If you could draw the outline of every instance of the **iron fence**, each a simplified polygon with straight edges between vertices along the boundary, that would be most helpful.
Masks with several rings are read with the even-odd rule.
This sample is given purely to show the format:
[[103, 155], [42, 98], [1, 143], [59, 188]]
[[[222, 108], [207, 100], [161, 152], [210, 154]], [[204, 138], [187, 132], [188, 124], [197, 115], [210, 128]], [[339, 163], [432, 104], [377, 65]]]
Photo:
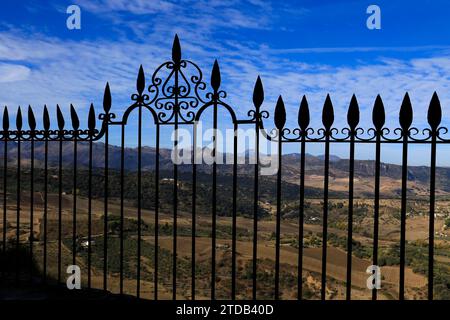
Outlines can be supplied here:
[[[30, 143], [30, 232], [29, 241], [30, 259], [33, 259], [33, 234], [35, 179], [35, 145], [40, 142], [44, 146], [43, 191], [42, 268], [42, 281], [46, 284], [48, 263], [47, 259], [48, 210], [49, 143], [58, 143], [58, 167], [59, 178], [63, 173], [63, 144], [68, 141], [73, 142], [72, 264], [76, 264], [78, 239], [77, 228], [77, 182], [78, 145], [85, 142], [88, 146], [88, 244], [92, 242], [93, 147], [96, 141], [104, 140], [103, 189], [103, 289], [108, 290], [108, 217], [109, 137], [112, 126], [120, 128], [120, 259], [120, 294], [124, 291], [124, 214], [125, 130], [131, 113], [137, 112], [138, 122], [138, 147], [137, 184], [138, 194], [142, 193], [142, 114], [145, 109], [152, 115], [155, 127], [154, 141], [155, 145], [154, 213], [155, 223], [154, 246], [159, 247], [160, 167], [160, 131], [162, 126], [169, 126], [176, 130], [182, 125], [195, 125], [200, 119], [205, 110], [213, 108], [213, 129], [218, 129], [218, 109], [222, 108], [228, 112], [235, 130], [241, 125], [253, 125], [256, 132], [265, 131], [265, 137], [277, 143], [279, 165], [277, 173], [274, 292], [275, 299], [280, 299], [280, 254], [282, 179], [282, 163], [283, 145], [290, 143], [298, 144], [300, 149], [300, 190], [299, 195], [297, 297], [302, 300], [303, 251], [305, 204], [305, 172], [306, 144], [319, 143], [324, 145], [322, 249], [321, 300], [326, 298], [330, 146], [334, 143], [344, 143], [349, 145], [347, 264], [346, 298], [351, 300], [352, 276], [355, 144], [374, 144], [375, 150], [373, 264], [378, 266], [379, 231], [381, 144], [398, 144], [402, 146], [401, 204], [400, 215], [400, 258], [399, 299], [403, 301], [405, 293], [405, 260], [407, 205], [408, 146], [412, 144], [426, 144], [431, 146], [430, 165], [428, 268], [428, 299], [433, 300], [435, 191], [436, 183], [436, 145], [450, 143], [444, 136], [448, 129], [441, 126], [441, 106], [436, 92], [432, 97], [428, 111], [429, 128], [424, 128], [420, 135], [419, 129], [412, 127], [413, 111], [408, 94], [404, 96], [399, 115], [400, 127], [391, 131], [385, 127], [385, 112], [381, 97], [377, 96], [373, 110], [373, 128], [366, 130], [359, 127], [359, 108], [355, 95], [351, 99], [347, 117], [348, 127], [339, 130], [333, 126], [334, 114], [331, 98], [327, 96], [323, 107], [322, 118], [323, 127], [316, 130], [310, 127], [310, 113], [306, 96], [302, 99], [299, 110], [297, 128], [286, 128], [286, 113], [283, 101], [280, 95], [275, 108], [274, 117], [275, 131], [268, 133], [264, 130], [263, 120], [269, 118], [269, 112], [261, 109], [264, 99], [263, 85], [259, 76], [254, 87], [253, 100], [254, 109], [248, 111], [248, 118], [239, 119], [233, 107], [225, 102], [227, 94], [221, 88], [221, 74], [216, 60], [211, 73], [210, 92], [198, 65], [182, 58], [179, 40], [175, 37], [172, 50], [172, 59], [160, 65], [152, 75], [148, 88], [142, 66], [139, 70], [136, 86], [137, 92], [130, 96], [133, 102], [124, 112], [120, 120], [111, 110], [112, 103], [109, 85], [104, 89], [103, 112], [97, 117], [92, 103], [89, 110], [87, 129], [81, 129], [76, 109], [71, 105], [71, 119], [72, 129], [67, 129], [62, 111], [57, 105], [57, 129], [51, 129], [49, 112], [45, 105], [43, 112], [43, 130], [38, 128], [32, 108], [28, 108], [28, 130], [23, 129], [21, 108], [17, 112], [15, 129], [11, 129], [7, 106], [3, 113], [3, 128], [0, 134], [0, 139], [3, 143], [3, 228], [2, 254], [6, 255], [8, 241], [7, 198], [9, 145], [13, 143], [17, 150], [17, 160], [15, 168], [16, 196], [16, 230], [15, 247], [21, 246], [21, 197], [25, 191], [20, 184], [24, 168], [21, 163], [21, 147], [23, 143]], [[252, 262], [252, 298], [257, 299], [258, 287], [257, 278], [258, 256], [259, 158], [260, 136], [256, 134], [255, 147], [256, 161], [254, 171]], [[232, 172], [231, 299], [235, 299], [237, 294], [236, 282], [237, 193], [237, 152], [238, 138], [235, 134], [233, 143], [234, 157]], [[212, 193], [211, 266], [210, 299], [216, 299], [217, 195], [217, 165], [215, 161], [212, 165]], [[192, 162], [191, 273], [191, 299], [196, 299], [196, 272], [197, 164]], [[177, 299], [177, 240], [178, 197], [179, 187], [178, 165], [173, 163], [173, 178], [172, 291], [173, 299]], [[141, 282], [142, 198], [137, 196], [137, 224], [136, 296], [140, 298]], [[62, 182], [60, 178], [58, 183], [57, 272], [57, 282], [62, 282]], [[91, 288], [92, 248], [89, 244], [87, 256], [88, 287]], [[158, 263], [155, 262], [153, 277], [154, 299], [158, 300]], [[159, 250], [155, 248], [153, 260], [157, 262]], [[189, 76], [184, 72], [189, 68], [195, 72]], [[377, 290], [373, 289], [372, 299], [377, 299]], [[21, 262], [17, 258], [16, 265], [17, 271]], [[30, 279], [35, 271], [30, 268]], [[214, 151], [218, 142], [214, 139]], [[179, 143], [176, 135], [174, 145]]]

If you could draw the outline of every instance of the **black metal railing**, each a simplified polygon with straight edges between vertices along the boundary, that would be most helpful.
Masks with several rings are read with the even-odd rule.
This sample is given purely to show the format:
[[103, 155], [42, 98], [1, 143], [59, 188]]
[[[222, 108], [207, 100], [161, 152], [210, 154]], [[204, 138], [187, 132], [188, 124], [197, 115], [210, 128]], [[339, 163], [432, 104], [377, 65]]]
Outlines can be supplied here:
[[[169, 126], [176, 130], [182, 125], [195, 126], [207, 108], [213, 110], [213, 130], [218, 128], [218, 108], [228, 111], [235, 131], [242, 125], [253, 125], [256, 132], [255, 146], [256, 162], [254, 168], [252, 258], [252, 299], [258, 298], [258, 254], [259, 162], [260, 133], [277, 144], [279, 165], [277, 173], [274, 290], [274, 299], [280, 299], [280, 254], [283, 145], [290, 143], [299, 144], [300, 158], [298, 241], [297, 296], [302, 299], [303, 246], [305, 217], [305, 171], [306, 145], [312, 143], [324, 143], [323, 199], [321, 299], [326, 299], [330, 145], [336, 143], [349, 144], [348, 208], [346, 298], [351, 300], [355, 149], [356, 144], [375, 144], [373, 264], [378, 265], [379, 241], [381, 144], [402, 144], [402, 158], [400, 228], [400, 260], [399, 299], [403, 301], [405, 290], [405, 267], [408, 148], [411, 144], [426, 144], [431, 146], [430, 165], [428, 268], [428, 299], [433, 300], [434, 225], [436, 176], [436, 145], [450, 143], [444, 136], [448, 129], [441, 126], [441, 108], [437, 93], [433, 95], [428, 111], [428, 127], [421, 132], [412, 126], [413, 112], [408, 93], [404, 98], [399, 115], [400, 127], [392, 131], [385, 127], [385, 112], [381, 97], [377, 96], [373, 110], [373, 128], [366, 130], [359, 127], [359, 108], [355, 95], [351, 99], [347, 117], [348, 127], [339, 130], [333, 127], [334, 113], [331, 98], [327, 95], [322, 113], [323, 127], [316, 130], [310, 127], [310, 114], [306, 96], [301, 100], [298, 116], [298, 128], [286, 128], [286, 112], [282, 96], [278, 99], [274, 114], [275, 130], [268, 132], [264, 129], [263, 120], [269, 118], [269, 112], [261, 109], [264, 99], [264, 92], [261, 79], [257, 79], [253, 95], [254, 109], [250, 110], [246, 119], [238, 119], [234, 109], [224, 101], [228, 95], [221, 88], [221, 77], [217, 60], [213, 66], [209, 91], [200, 69], [195, 63], [182, 58], [179, 40], [175, 36], [171, 60], [160, 65], [152, 75], [148, 88], [142, 65], [137, 78], [137, 92], [131, 96], [133, 103], [125, 110], [120, 120], [111, 110], [112, 103], [109, 85], [105, 88], [102, 113], [97, 117], [92, 103], [89, 110], [87, 129], [81, 129], [76, 109], [71, 105], [72, 129], [66, 129], [63, 113], [57, 105], [57, 129], [51, 129], [50, 117], [46, 106], [43, 111], [43, 130], [38, 130], [32, 107], [28, 108], [28, 130], [23, 129], [21, 108], [16, 112], [16, 129], [11, 129], [7, 106], [3, 113], [3, 126], [0, 136], [3, 146], [3, 209], [2, 252], [5, 257], [8, 245], [8, 185], [11, 179], [8, 173], [11, 166], [9, 147], [13, 143], [17, 151], [14, 180], [16, 184], [16, 247], [23, 245], [20, 228], [23, 223], [21, 196], [25, 191], [21, 185], [23, 171], [21, 146], [27, 142], [30, 146], [30, 190], [30, 232], [29, 241], [30, 259], [42, 259], [42, 283], [47, 282], [48, 266], [48, 209], [49, 143], [57, 143], [58, 196], [57, 253], [57, 282], [61, 284], [63, 260], [62, 242], [63, 146], [66, 141], [73, 143], [72, 194], [72, 263], [76, 265], [78, 240], [77, 198], [78, 145], [87, 142], [88, 150], [88, 233], [87, 240], [90, 245], [93, 239], [92, 202], [93, 184], [94, 168], [93, 149], [97, 141], [104, 141], [103, 191], [103, 290], [109, 289], [108, 281], [109, 155], [109, 132], [112, 127], [120, 127], [120, 217], [119, 292], [124, 293], [124, 268], [125, 250], [124, 241], [125, 201], [124, 196], [126, 128], [130, 114], [137, 111], [138, 124], [137, 207], [137, 230], [136, 295], [141, 297], [142, 215], [142, 125], [143, 111], [147, 110], [152, 115], [155, 127], [154, 142], [155, 147], [154, 212], [154, 245], [153, 298], [158, 300], [159, 274], [158, 262], [159, 256], [160, 168], [160, 131], [162, 126]], [[36, 258], [33, 224], [35, 213], [35, 153], [37, 143], [43, 144], [43, 201], [42, 258]], [[238, 189], [237, 154], [238, 138], [236, 134], [233, 141], [234, 159], [232, 172], [231, 269], [231, 300], [237, 297], [237, 223]], [[212, 210], [210, 299], [216, 299], [217, 195], [217, 166], [215, 161], [212, 166]], [[172, 299], [177, 299], [177, 258], [177, 219], [179, 215], [179, 166], [175, 162], [173, 169]], [[191, 300], [196, 298], [196, 282], [197, 174], [197, 164], [192, 162], [191, 272]], [[92, 287], [92, 248], [89, 244], [87, 255], [88, 287]], [[213, 157], [216, 158], [217, 139], [214, 139]], [[16, 260], [15, 269], [20, 270], [21, 261]], [[372, 299], [377, 299], [377, 290], [373, 289]], [[28, 276], [35, 278], [32, 267]], [[20, 280], [19, 271], [16, 271], [16, 281]], [[179, 143], [176, 135], [174, 147]], [[192, 150], [196, 149], [194, 137]]]

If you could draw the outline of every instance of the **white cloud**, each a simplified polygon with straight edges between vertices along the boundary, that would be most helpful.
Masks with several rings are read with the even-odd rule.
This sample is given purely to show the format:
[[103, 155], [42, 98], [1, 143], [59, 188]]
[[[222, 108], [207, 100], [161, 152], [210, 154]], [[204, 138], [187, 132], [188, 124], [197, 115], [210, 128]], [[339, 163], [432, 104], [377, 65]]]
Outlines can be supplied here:
[[30, 69], [28, 67], [20, 65], [0, 63], [0, 83], [6, 83], [19, 81], [24, 80], [28, 78], [30, 73]]
[[[79, 0], [75, 1], [82, 9], [98, 15], [103, 19], [112, 20], [117, 27], [130, 30], [140, 39], [148, 40], [150, 30], [155, 38], [160, 40], [182, 32], [193, 41], [199, 43], [209, 40], [213, 31], [222, 30], [231, 30], [240, 28], [259, 29], [266, 29], [277, 26], [277, 21], [272, 14], [272, 9], [270, 3], [258, 1], [249, 1], [231, 0], [227, 1], [217, 0], [181, 0], [177, 1], [157, 0], [150, 1], [146, 0]], [[130, 14], [135, 16], [130, 19]]]
[[123, 11], [138, 15], [141, 14], [153, 14], [163, 12], [167, 12], [176, 8], [176, 5], [170, 1], [158, 0], [146, 1], [148, 0], [135, 0], [131, 1], [121, 0], [108, 0], [90, 1], [80, 0], [76, 2], [85, 9], [93, 12], [100, 13], [109, 13], [113, 11]]
[[379, 47], [322, 47], [300, 48], [276, 49], [271, 49], [270, 52], [274, 54], [299, 54], [322, 53], [357, 53], [364, 52], [362, 53], [373, 52], [415, 52], [420, 51], [445, 50], [449, 50], [450, 46], [402, 46], [398, 47], [392, 46], [381, 46]]

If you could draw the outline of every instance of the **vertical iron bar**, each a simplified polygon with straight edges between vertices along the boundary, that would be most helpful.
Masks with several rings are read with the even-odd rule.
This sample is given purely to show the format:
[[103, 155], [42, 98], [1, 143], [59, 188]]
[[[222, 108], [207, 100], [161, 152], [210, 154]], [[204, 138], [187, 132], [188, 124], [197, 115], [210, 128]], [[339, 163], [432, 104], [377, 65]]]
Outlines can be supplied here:
[[172, 278], [173, 282], [172, 289], [172, 296], [173, 300], [176, 300], [177, 286], [177, 225], [178, 203], [178, 164], [177, 166], [178, 158], [178, 127], [179, 107], [178, 100], [179, 88], [178, 83], [179, 69], [179, 65], [175, 67], [175, 83], [174, 87], [175, 93], [175, 104], [173, 109], [175, 113], [174, 123], [175, 137], [174, 145], [175, 149], [175, 162], [173, 168], [174, 185], [173, 202], [173, 273]]
[[195, 301], [195, 293], [196, 263], [196, 218], [196, 196], [197, 174], [197, 167], [196, 160], [197, 146], [196, 142], [197, 136], [197, 122], [195, 122], [193, 128], [193, 157], [192, 180], [192, 237], [191, 242], [192, 250], [191, 270], [192, 274], [191, 275], [191, 299]]
[[433, 300], [433, 294], [434, 290], [433, 286], [434, 280], [434, 226], [435, 202], [435, 186], [436, 164], [436, 138], [438, 133], [434, 130], [432, 131], [431, 150], [430, 177], [430, 202], [429, 225], [429, 250], [428, 273], [428, 300]]
[[21, 131], [22, 130], [18, 129], [17, 152], [17, 173], [16, 178], [17, 183], [16, 188], [17, 186], [16, 193], [16, 249], [16, 253], [15, 257], [16, 261], [15, 273], [16, 279], [16, 283], [20, 282], [19, 281], [20, 265], [19, 253], [20, 239], [20, 222], [21, 200], [21, 161]]
[[73, 217], [72, 232], [73, 230], [72, 239], [72, 264], [75, 265], [76, 263], [76, 259], [77, 237], [77, 222], [76, 218], [77, 204], [77, 134], [75, 131], [74, 138], [74, 147], [73, 154], [74, 152], [73, 159], [74, 162], [73, 167]]
[[59, 173], [58, 182], [58, 265], [57, 276], [58, 284], [61, 283], [61, 276], [62, 254], [62, 152], [63, 138], [63, 134], [64, 133], [60, 132], [59, 144], [58, 165], [58, 175]]
[[[7, 256], [6, 255], [6, 243], [7, 221], [7, 168], [7, 159], [8, 145], [8, 132], [5, 133], [4, 142], [4, 151], [3, 158], [4, 156], [3, 169], [3, 237], [2, 242], [3, 240], [2, 249], [3, 257]], [[4, 277], [5, 275], [5, 271], [6, 270], [2, 269], [2, 276]], [[6, 282], [6, 279], [4, 278], [5, 282]]]
[[123, 294], [123, 290], [124, 270], [123, 266], [124, 254], [124, 196], [124, 159], [125, 145], [124, 147], [125, 141], [125, 126], [126, 125], [122, 124], [121, 133], [121, 154], [120, 189], [120, 264], [119, 268], [120, 278], [119, 288], [121, 296]]
[[[105, 126], [106, 126], [105, 131], [105, 140], [104, 153], [105, 157], [104, 162], [104, 212], [104, 226], [103, 234], [104, 232], [103, 253], [103, 290], [106, 291], [108, 286], [107, 285], [107, 274], [108, 270], [107, 265], [108, 254], [107, 250], [108, 246], [108, 234], [107, 236], [108, 230], [108, 187], [109, 183], [108, 179], [109, 173], [109, 128], [108, 121], [106, 121]], [[105, 113], [105, 117], [109, 118], [109, 115]]]
[[[177, 222], [178, 200], [178, 169], [176, 163], [174, 166], [174, 191], [173, 198], [174, 202], [173, 206], [174, 210], [173, 223], [173, 276], [172, 281], [173, 279], [172, 288], [172, 296], [173, 300], [176, 300], [176, 293], [177, 289], [176, 287], [177, 257]], [[175, 127], [179, 127], [176, 124]], [[174, 129], [178, 131], [178, 128]]]
[[406, 216], [407, 194], [407, 190], [408, 160], [408, 133], [403, 131], [403, 138], [402, 167], [402, 182], [401, 205], [401, 219], [400, 242], [400, 266], [399, 289], [399, 299], [404, 301], [404, 292], [405, 270], [406, 232]]
[[330, 139], [330, 133], [328, 130], [325, 134], [325, 160], [324, 167], [324, 192], [323, 215], [323, 223], [322, 254], [322, 258], [321, 291], [321, 300], [326, 300], [326, 286], [327, 264], [327, 250], [328, 228], [328, 197], [329, 175], [329, 171]]
[[304, 209], [305, 187], [305, 158], [306, 136], [306, 132], [302, 132], [301, 142], [301, 146], [300, 175], [300, 192], [299, 215], [299, 225], [298, 256], [298, 291], [297, 295], [299, 300], [301, 300], [303, 295], [303, 290], [302, 286], [303, 282], [302, 274], [303, 270], [303, 248], [304, 226]]
[[232, 267], [231, 265], [232, 271], [232, 284], [231, 297], [234, 301], [236, 297], [236, 236], [237, 214], [237, 158], [238, 126], [235, 122], [234, 126], [234, 130], [233, 153], [233, 189], [232, 215]]
[[275, 296], [275, 300], [279, 300], [279, 284], [280, 262], [280, 240], [281, 218], [281, 199], [282, 165], [282, 130], [278, 130], [278, 161], [277, 184], [277, 194], [276, 217], [276, 233], [275, 256], [275, 290], [274, 294]]
[[354, 193], [354, 168], [355, 146], [355, 133], [353, 129], [350, 135], [350, 148], [349, 171], [349, 193], [348, 216], [348, 221], [347, 248], [347, 267], [346, 290], [346, 300], [351, 300], [352, 270], [352, 248], [353, 226], [353, 209], [354, 205], [353, 201]]
[[[375, 168], [375, 179], [374, 202], [374, 221], [373, 244], [373, 265], [378, 266], [378, 248], [379, 226], [379, 208], [380, 186], [380, 173], [381, 151], [381, 132], [376, 131], [376, 135]], [[374, 288], [372, 291], [372, 300], [377, 300], [377, 289]]]
[[88, 288], [91, 289], [91, 273], [92, 263], [91, 259], [92, 251], [92, 178], [93, 156], [93, 133], [91, 133], [89, 141], [89, 152], [88, 175]]
[[43, 229], [44, 236], [43, 234], [44, 240], [43, 238], [44, 243], [43, 252], [43, 281], [45, 285], [47, 282], [47, 235], [48, 205], [48, 134], [49, 134], [47, 130], [45, 134], [44, 147], [44, 214], [44, 225]]
[[154, 265], [154, 300], [158, 300], [158, 255], [159, 245], [158, 241], [159, 235], [158, 237], [159, 229], [159, 169], [159, 163], [160, 141], [160, 127], [158, 122], [156, 125], [156, 137], [155, 170], [155, 228], [154, 241], [155, 245], [154, 258], [155, 267]]
[[34, 165], [35, 157], [34, 153], [35, 148], [34, 133], [32, 133], [31, 141], [30, 142], [31, 146], [30, 155], [31, 159], [30, 166], [30, 236], [29, 240], [30, 244], [30, 262], [29, 260], [30, 266], [30, 281], [34, 280], [33, 279], [33, 260], [34, 262], [33, 253], [34, 230]]
[[138, 197], [138, 204], [137, 202], [138, 210], [138, 230], [137, 256], [137, 286], [136, 290], [137, 294], [137, 298], [140, 298], [140, 281], [141, 269], [140, 271], [141, 265], [141, 216], [142, 214], [141, 209], [142, 193], [141, 186], [141, 182], [142, 150], [142, 107], [143, 106], [139, 105], [138, 112], [138, 177], [137, 181]]
[[254, 178], [254, 183], [253, 216], [253, 250], [252, 287], [252, 299], [256, 301], [257, 295], [257, 249], [258, 241], [257, 237], [258, 227], [258, 216], [259, 194], [259, 132], [260, 120], [259, 109], [256, 113], [256, 117], [255, 132], [256, 132], [255, 139], [255, 155]]
[[217, 121], [218, 123], [217, 114], [217, 103], [214, 103], [213, 114], [213, 127], [214, 133], [213, 140], [213, 169], [212, 192], [212, 248], [211, 246], [212, 251], [211, 278], [211, 300], [215, 299], [216, 264], [216, 219], [217, 209], [216, 205], [217, 199], [217, 141]]

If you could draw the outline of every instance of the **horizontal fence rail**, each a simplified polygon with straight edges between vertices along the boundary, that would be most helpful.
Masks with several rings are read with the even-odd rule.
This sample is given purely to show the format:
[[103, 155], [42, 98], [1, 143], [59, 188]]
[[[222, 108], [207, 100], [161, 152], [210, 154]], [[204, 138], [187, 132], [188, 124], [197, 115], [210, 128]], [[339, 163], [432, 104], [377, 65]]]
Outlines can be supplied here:
[[[434, 92], [428, 110], [428, 127], [421, 130], [412, 126], [413, 112], [409, 95], [405, 95], [399, 111], [399, 127], [392, 130], [385, 127], [385, 110], [380, 95], [375, 100], [372, 117], [373, 127], [366, 130], [359, 127], [360, 113], [356, 96], [351, 97], [347, 118], [348, 127], [339, 130], [334, 127], [334, 112], [331, 97], [327, 95], [322, 112], [322, 128], [310, 128], [310, 113], [307, 100], [304, 95], [298, 109], [298, 128], [286, 128], [286, 111], [281, 95], [276, 104], [273, 116], [275, 129], [268, 131], [263, 124], [269, 117], [269, 112], [261, 109], [264, 101], [264, 92], [261, 78], [257, 78], [253, 95], [253, 108], [245, 119], [238, 119], [233, 107], [224, 102], [228, 94], [221, 89], [221, 76], [218, 61], [212, 68], [209, 91], [200, 68], [194, 63], [182, 58], [179, 40], [176, 35], [172, 49], [172, 59], [160, 65], [152, 75], [150, 85], [146, 84], [144, 69], [140, 66], [136, 86], [137, 92], [131, 95], [132, 103], [124, 112], [121, 119], [111, 112], [112, 102], [109, 84], [105, 87], [102, 112], [97, 117], [93, 104], [89, 108], [87, 128], [82, 130], [75, 107], [70, 107], [71, 129], [67, 129], [62, 111], [56, 106], [57, 129], [51, 129], [50, 116], [46, 105], [43, 110], [43, 129], [38, 129], [33, 109], [28, 107], [28, 129], [24, 129], [21, 108], [17, 110], [15, 128], [11, 128], [8, 107], [4, 108], [0, 139], [3, 144], [3, 196], [2, 265], [10, 264], [8, 250], [16, 248], [14, 280], [17, 284], [27, 277], [33, 282], [48, 283], [49, 268], [57, 268], [57, 283], [64, 283], [65, 266], [69, 259], [71, 264], [77, 265], [80, 240], [79, 230], [87, 222], [87, 287], [93, 287], [93, 265], [98, 270], [98, 261], [93, 260], [94, 223], [92, 214], [94, 192], [103, 204], [103, 226], [95, 226], [95, 233], [100, 234], [102, 252], [95, 253], [98, 260], [101, 256], [102, 289], [109, 290], [109, 258], [110, 241], [117, 241], [109, 236], [110, 210], [110, 186], [109, 141], [111, 128], [120, 128], [119, 205], [119, 293], [124, 294], [126, 285], [131, 286], [125, 276], [126, 244], [124, 237], [127, 222], [125, 193], [126, 167], [126, 128], [130, 115], [137, 112], [138, 132], [136, 184], [137, 194], [137, 218], [135, 275], [135, 295], [141, 298], [143, 261], [148, 252], [143, 250], [143, 155], [143, 112], [149, 112], [154, 122], [155, 163], [153, 185], [154, 230], [152, 259], [153, 295], [142, 298], [160, 299], [160, 236], [161, 177], [160, 164], [160, 131], [163, 125], [177, 130], [181, 126], [196, 126], [207, 108], [213, 112], [213, 130], [219, 127], [218, 109], [224, 109], [229, 113], [234, 131], [242, 125], [252, 125], [255, 131], [255, 147], [256, 161], [252, 173], [254, 177], [252, 202], [251, 298], [258, 299], [258, 213], [260, 205], [260, 132], [266, 139], [277, 143], [278, 167], [276, 179], [275, 254], [273, 297], [280, 300], [280, 259], [282, 215], [282, 162], [283, 146], [287, 143], [297, 143], [300, 151], [300, 161], [298, 225], [297, 298], [303, 299], [303, 258], [305, 214], [305, 184], [306, 148], [309, 143], [322, 143], [324, 147], [321, 268], [320, 299], [326, 300], [328, 243], [330, 144], [344, 143], [349, 145], [348, 175], [348, 200], [346, 288], [346, 299], [352, 299], [352, 261], [353, 249], [355, 144], [373, 144], [375, 148], [375, 164], [373, 210], [373, 265], [378, 265], [379, 245], [381, 144], [398, 144], [402, 146], [400, 229], [399, 300], [405, 299], [405, 275], [408, 162], [408, 146], [412, 144], [430, 144], [428, 256], [428, 299], [433, 300], [436, 175], [436, 148], [438, 144], [449, 144], [450, 140], [444, 136], [449, 129], [440, 126], [442, 113], [438, 96]], [[191, 165], [192, 190], [191, 197], [191, 267], [190, 282], [179, 278], [179, 245], [180, 187], [179, 164], [173, 163], [171, 184], [172, 210], [171, 260], [172, 300], [181, 297], [177, 290], [182, 283], [191, 287], [190, 299], [197, 299], [196, 278], [200, 271], [196, 263], [197, 249], [198, 207], [197, 199], [198, 175], [197, 163]], [[231, 249], [230, 298], [235, 300], [239, 292], [237, 285], [238, 269], [237, 237], [238, 227], [238, 177], [237, 154], [238, 138], [235, 134], [233, 142], [231, 229]], [[211, 224], [210, 299], [217, 299], [217, 207], [219, 194], [217, 164], [212, 163]], [[48, 211], [50, 171], [54, 172], [49, 163], [49, 145], [57, 144], [57, 225], [49, 224]], [[78, 192], [80, 170], [85, 170], [79, 164], [79, 147], [88, 145], [87, 174], [87, 220], [80, 221], [77, 213], [80, 202]], [[65, 250], [63, 231], [63, 180], [67, 178], [72, 186], [71, 250]], [[37, 208], [35, 202], [37, 176], [43, 177], [42, 189], [43, 212], [41, 238], [35, 239], [34, 222]], [[8, 187], [12, 182], [15, 188], [16, 212], [15, 221], [8, 221]], [[49, 232], [56, 232], [56, 267], [49, 264]], [[64, 170], [64, 145], [71, 143], [73, 157], [70, 173]], [[102, 167], [94, 164], [96, 142], [104, 142]], [[29, 194], [29, 221], [24, 222], [22, 196]], [[43, 167], [36, 168], [36, 146], [44, 147]], [[21, 163], [24, 145], [29, 146], [30, 160], [26, 167]], [[30, 233], [27, 240], [21, 239], [21, 226], [29, 222]], [[17, 252], [27, 245], [30, 262], [23, 261]], [[35, 260], [40, 260], [42, 265], [41, 280], [36, 280]], [[14, 244], [7, 237], [11, 224], [16, 224]], [[26, 191], [22, 182], [25, 169], [29, 178]], [[20, 265], [25, 263], [30, 266], [25, 278]], [[213, 156], [216, 161], [217, 140], [214, 132]], [[2, 281], [12, 281], [2, 267]], [[11, 145], [17, 151], [15, 160], [11, 160]], [[372, 299], [377, 299], [377, 290], [373, 289]], [[174, 149], [179, 141], [176, 135]], [[193, 150], [197, 150], [194, 137]]]

